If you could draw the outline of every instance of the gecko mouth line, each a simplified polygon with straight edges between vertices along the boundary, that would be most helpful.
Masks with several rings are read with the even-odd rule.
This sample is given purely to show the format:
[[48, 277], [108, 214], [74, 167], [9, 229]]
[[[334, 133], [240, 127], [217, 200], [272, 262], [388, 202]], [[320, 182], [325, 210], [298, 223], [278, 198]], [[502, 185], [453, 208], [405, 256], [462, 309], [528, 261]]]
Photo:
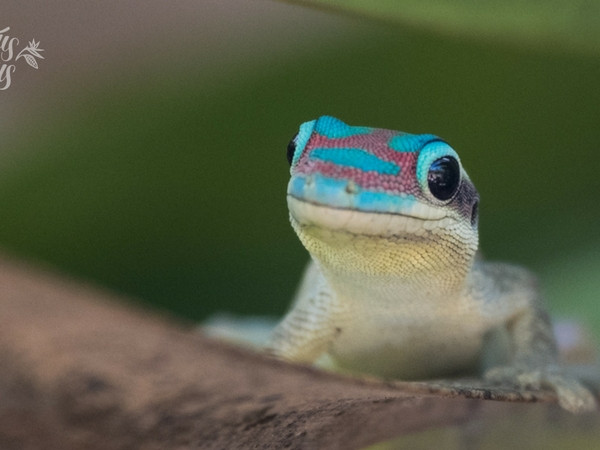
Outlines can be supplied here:
[[403, 217], [409, 219], [419, 220], [425, 222], [441, 221], [449, 216], [445, 215], [438, 218], [428, 218], [402, 213], [371, 210], [358, 210], [347, 207], [343, 207], [333, 206], [312, 201], [303, 199], [293, 195], [287, 194], [288, 199], [292, 199], [297, 202], [308, 205], [329, 210], [353, 212], [359, 214], [375, 214], [383, 216], [392, 216]]
[[401, 235], [424, 236], [436, 230], [451, 228], [456, 220], [446, 215], [430, 218], [415, 216], [393, 212], [369, 211], [358, 210], [347, 208], [333, 207], [295, 198], [294, 196], [288, 195], [288, 205], [291, 217], [295, 223], [303, 227], [314, 227], [335, 232], [342, 232], [356, 235], [379, 236], [384, 238]]

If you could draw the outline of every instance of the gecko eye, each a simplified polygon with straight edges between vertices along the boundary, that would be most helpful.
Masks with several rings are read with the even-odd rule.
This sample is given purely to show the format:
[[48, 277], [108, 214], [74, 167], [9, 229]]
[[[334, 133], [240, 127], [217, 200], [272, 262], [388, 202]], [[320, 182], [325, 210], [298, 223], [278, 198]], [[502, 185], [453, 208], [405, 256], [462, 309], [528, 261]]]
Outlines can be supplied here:
[[457, 191], [460, 183], [460, 167], [458, 162], [453, 156], [443, 156], [432, 163], [429, 168], [427, 179], [429, 189], [432, 195], [439, 200], [445, 201], [453, 197]]
[[291, 167], [296, 148], [296, 141], [298, 134], [296, 134], [288, 144], [287, 149], [287, 159]]

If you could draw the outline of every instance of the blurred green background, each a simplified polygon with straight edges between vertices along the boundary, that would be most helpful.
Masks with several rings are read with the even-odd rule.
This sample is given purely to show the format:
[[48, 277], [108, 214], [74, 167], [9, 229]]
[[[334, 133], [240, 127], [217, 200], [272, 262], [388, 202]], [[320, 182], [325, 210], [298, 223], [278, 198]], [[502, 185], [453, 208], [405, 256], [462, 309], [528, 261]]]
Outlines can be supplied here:
[[600, 335], [600, 257], [599, 158], [600, 52], [592, 45], [557, 45], [536, 35], [495, 34], [436, 31], [435, 24], [384, 23], [269, 1], [214, 0], [171, 4], [169, 10], [155, 1], [126, 6], [117, 1], [84, 7], [72, 2], [33, 14], [18, 2], [8, 2], [7, 24], [24, 39], [36, 36], [47, 56], [37, 72], [20, 65], [0, 111], [3, 122], [0, 188], [0, 245], [9, 253], [45, 264], [197, 321], [218, 310], [250, 314], [282, 314], [290, 300], [307, 257], [288, 224], [285, 191], [288, 175], [285, 148], [300, 123], [328, 113], [352, 124], [439, 134], [457, 150], [481, 194], [481, 247], [488, 258], [514, 261], [531, 267], [540, 275], [555, 312], [585, 319]]

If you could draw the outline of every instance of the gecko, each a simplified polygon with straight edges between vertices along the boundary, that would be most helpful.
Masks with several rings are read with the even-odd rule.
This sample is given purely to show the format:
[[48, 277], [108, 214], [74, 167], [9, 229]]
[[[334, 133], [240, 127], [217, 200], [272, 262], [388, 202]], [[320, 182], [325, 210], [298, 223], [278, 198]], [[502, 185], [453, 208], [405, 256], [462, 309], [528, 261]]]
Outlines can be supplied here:
[[329, 115], [302, 124], [286, 149], [291, 175], [286, 192], [291, 225], [311, 257], [290, 310], [272, 332], [266, 351], [283, 360], [333, 367], [344, 372], [369, 374], [388, 379], [417, 380], [476, 373], [491, 383], [508, 383], [521, 389], [554, 389], [561, 407], [576, 413], [596, 409], [595, 397], [579, 380], [569, 375], [559, 363], [551, 323], [535, 278], [525, 269], [513, 265], [485, 261], [478, 252], [479, 194], [466, 172], [456, 151], [446, 142], [433, 134], [410, 134], [391, 130], [349, 125]]

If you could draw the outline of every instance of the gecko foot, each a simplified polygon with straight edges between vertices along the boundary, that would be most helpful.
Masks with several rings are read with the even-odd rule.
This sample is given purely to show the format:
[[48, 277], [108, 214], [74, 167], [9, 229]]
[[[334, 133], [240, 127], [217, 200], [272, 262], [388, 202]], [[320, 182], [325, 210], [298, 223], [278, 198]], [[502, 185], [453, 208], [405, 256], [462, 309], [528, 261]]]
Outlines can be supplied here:
[[596, 401], [594, 395], [582, 384], [576, 379], [566, 374], [557, 366], [551, 366], [543, 368], [529, 368], [517, 366], [502, 366], [490, 369], [485, 374], [485, 379], [495, 383], [516, 385], [522, 389], [537, 389], [548, 388], [554, 390], [558, 397], [558, 402], [560, 406], [569, 411], [575, 413], [582, 413], [595, 411], [597, 407]]

